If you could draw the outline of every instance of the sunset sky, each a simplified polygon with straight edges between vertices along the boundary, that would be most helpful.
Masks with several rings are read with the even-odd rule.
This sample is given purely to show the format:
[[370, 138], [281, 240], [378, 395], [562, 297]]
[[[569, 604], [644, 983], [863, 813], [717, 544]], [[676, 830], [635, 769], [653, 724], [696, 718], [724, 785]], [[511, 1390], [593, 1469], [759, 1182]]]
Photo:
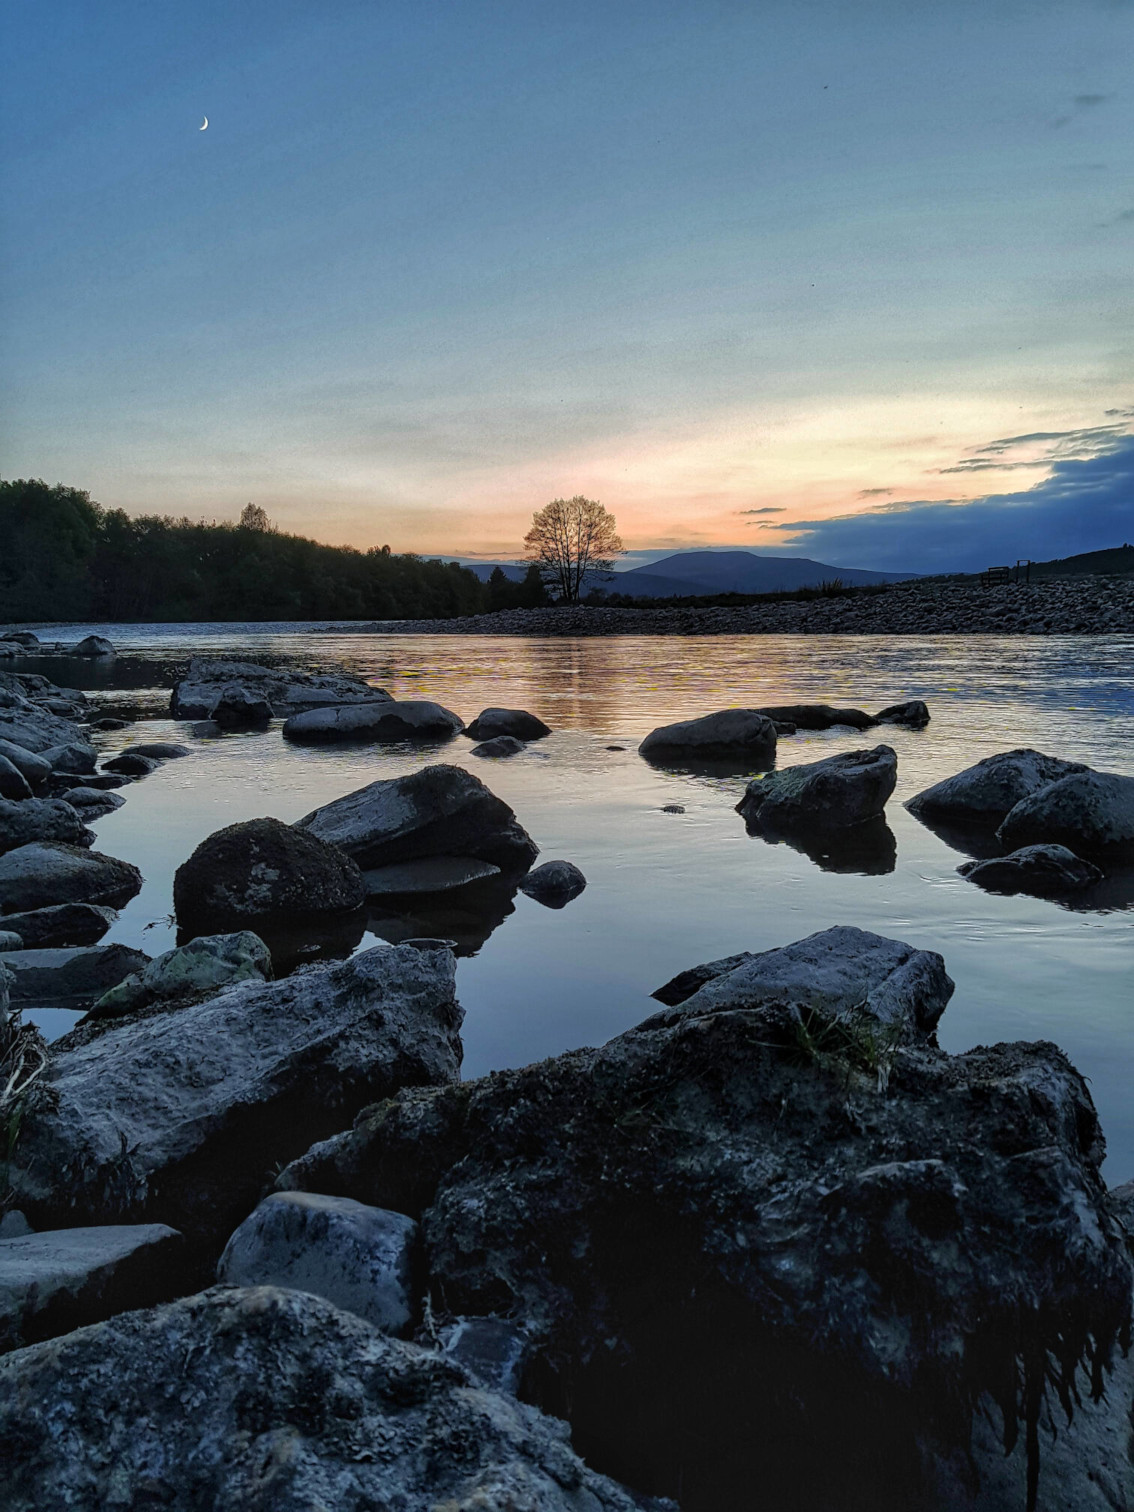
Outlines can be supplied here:
[[935, 569], [976, 557], [1054, 556], [1134, 540], [1134, 6], [1126, 0], [762, 0], [365, 3], [39, 4], [16, 0], [5, 21], [0, 471], [85, 487], [106, 506], [230, 520], [252, 499], [282, 527], [338, 543], [501, 559], [517, 557], [532, 511], [558, 494], [596, 496], [614, 512], [633, 562], [705, 544], [785, 551], [845, 565]]

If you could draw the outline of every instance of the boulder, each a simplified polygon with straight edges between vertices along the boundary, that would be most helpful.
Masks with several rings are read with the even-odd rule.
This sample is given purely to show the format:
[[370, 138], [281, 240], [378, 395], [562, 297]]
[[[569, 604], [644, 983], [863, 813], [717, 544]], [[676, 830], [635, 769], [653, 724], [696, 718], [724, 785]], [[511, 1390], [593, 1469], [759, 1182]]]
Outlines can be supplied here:
[[997, 754], [979, 761], [975, 765], [920, 792], [906, 802], [905, 807], [917, 817], [995, 828], [1020, 801], [1065, 776], [1089, 770], [1082, 764], [1064, 761], [1027, 748]]
[[5, 632], [0, 639], [6, 642], [12, 642], [24, 648], [34, 649], [40, 646], [39, 637], [32, 632], [22, 631], [15, 632]]
[[49, 761], [53, 772], [78, 775], [94, 773], [98, 754], [94, 747], [81, 738], [65, 744], [51, 747], [41, 752], [45, 759]]
[[362, 875], [367, 898], [391, 895], [402, 896], [448, 892], [501, 875], [501, 868], [491, 863], [461, 856], [430, 856], [367, 870]]
[[1063, 777], [1021, 800], [1010, 811], [997, 831], [997, 837], [1007, 850], [1038, 844], [1058, 844], [1088, 857], [1107, 859], [1134, 859], [1134, 777], [1087, 769]]
[[910, 700], [905, 702], [886, 707], [873, 717], [875, 724], [888, 723], [915, 729], [923, 729], [930, 721], [930, 715], [926, 704], [921, 700]]
[[92, 944], [102, 938], [116, 917], [114, 909], [77, 901], [23, 912], [0, 915], [0, 923], [4, 928], [17, 932], [26, 948]]
[[264, 696], [239, 684], [225, 684], [219, 691], [219, 695], [212, 709], [211, 720], [220, 729], [264, 728], [272, 717], [272, 706]]
[[37, 841], [60, 841], [69, 845], [86, 846], [92, 843], [94, 834], [85, 828], [82, 816], [69, 803], [57, 798], [44, 799], [26, 798], [19, 800], [0, 798], [0, 855]]
[[776, 731], [772, 720], [763, 712], [753, 709], [735, 708], [656, 728], [638, 746], [639, 754], [662, 761], [675, 757], [693, 758], [740, 757], [759, 765], [772, 765], [776, 749]]
[[14, 977], [11, 993], [12, 1001], [23, 1007], [62, 1007], [83, 1010], [130, 975], [142, 969], [151, 959], [143, 953], [118, 942], [81, 947], [24, 948], [7, 961]]
[[158, 762], [135, 751], [127, 750], [103, 763], [102, 771], [133, 778], [146, 776], [156, 770]]
[[15, 1349], [101, 1321], [127, 1309], [150, 1305], [176, 1295], [182, 1236], [165, 1225], [107, 1225], [75, 1228], [0, 1238], [0, 1350]]
[[580, 869], [570, 861], [557, 860], [544, 863], [527, 874], [520, 884], [520, 890], [545, 906], [558, 909], [563, 907], [581, 893], [586, 887], [586, 880]]
[[186, 1001], [238, 981], [266, 981], [272, 977], [272, 958], [269, 949], [256, 934], [245, 931], [240, 933], [199, 937], [182, 946], [166, 951], [114, 985], [99, 997], [89, 1015], [91, 1019], [121, 1016], [155, 1002]]
[[116, 792], [84, 786], [67, 789], [62, 796], [62, 801], [68, 804], [79, 813], [84, 822], [104, 816], [124, 805], [125, 799]]
[[258, 1200], [270, 1169], [345, 1125], [367, 1104], [404, 1086], [453, 1082], [459, 1073], [461, 1012], [454, 995], [455, 962], [451, 952], [376, 947], [338, 965], [306, 967], [280, 982], [243, 981], [186, 1006], [84, 1025], [53, 1044], [48, 1068], [28, 1095], [7, 1171], [13, 1199], [37, 1228], [96, 1222], [175, 1223], [204, 1264], [213, 1265], [225, 1241]]
[[384, 1333], [406, 1335], [416, 1321], [421, 1307], [417, 1293], [417, 1224], [405, 1215], [355, 1202], [351, 1199], [298, 1192], [271, 1193], [231, 1235], [217, 1267], [217, 1280], [233, 1286], [271, 1285], [310, 1293], [362, 1318]]
[[5, 952], [24, 949], [24, 942], [22, 936], [15, 932], [7, 929], [0, 929], [0, 952]]
[[[521, 1322], [528, 1334], [524, 1395], [571, 1418], [574, 1443], [590, 1463], [652, 1490], [680, 1487], [685, 1507], [751, 1506], [754, 1486], [767, 1507], [932, 1508], [926, 1489], [940, 1454], [964, 1455], [983, 1393], [999, 1403], [1009, 1446], [1020, 1428], [1032, 1466], [1047, 1452], [1039, 1428], [1049, 1409], [1076, 1417], [1076, 1395], [1100, 1389], [1130, 1321], [1131, 1260], [1099, 1176], [1104, 1144], [1086, 1083], [1054, 1045], [1003, 1044], [949, 1056], [924, 1035], [945, 981], [940, 959], [852, 931], [866, 942], [864, 980], [854, 983], [853, 953], [829, 994], [804, 969], [764, 994], [755, 978], [725, 1001], [698, 1004], [720, 981], [603, 1046], [456, 1086], [398, 1094], [282, 1172], [279, 1187], [331, 1192], [405, 1213], [420, 1220], [434, 1324], [488, 1315]], [[867, 981], [886, 950], [906, 962], [870, 992]]]
[[836, 830], [880, 819], [897, 781], [897, 756], [892, 747], [880, 745], [872, 749], [840, 753], [814, 763], [777, 769], [749, 782], [742, 800], [736, 807], [751, 828], [768, 833], [803, 829]]
[[322, 743], [363, 740], [382, 741], [417, 740], [446, 740], [461, 732], [464, 727], [458, 716], [437, 703], [424, 700], [387, 700], [381, 702], [358, 703], [334, 707], [312, 709], [290, 716], [283, 726], [283, 737], [297, 743]]
[[157, 741], [151, 742], [139, 743], [126, 748], [125, 754], [132, 754], [159, 761], [184, 757], [190, 754], [189, 748], [181, 744], [170, 742]]
[[644, 1512], [661, 1504], [634, 1497], [588, 1467], [572, 1450], [566, 1427], [502, 1395], [478, 1389], [465, 1370], [435, 1352], [383, 1335], [361, 1319], [309, 1294], [279, 1288], [217, 1288], [155, 1309], [125, 1314], [51, 1343], [34, 1346], [0, 1360], [0, 1440], [19, 1447], [6, 1475], [5, 1512], [43, 1512], [46, 1507], [98, 1512], [113, 1507], [163, 1506], [224, 1512], [397, 1509], [401, 1512]]
[[72, 656], [86, 658], [107, 658], [116, 656], [116, 650], [112, 643], [104, 637], [97, 635], [89, 635], [68, 650], [67, 654]]
[[272, 818], [259, 818], [228, 826], [208, 836], [176, 871], [173, 889], [174, 910], [181, 924], [219, 930], [240, 921], [349, 912], [362, 904], [365, 895], [359, 868], [352, 859], [316, 835]]
[[382, 701], [390, 696], [384, 691], [346, 674], [306, 674], [252, 663], [194, 657], [190, 662], [186, 677], [175, 685], [171, 698], [171, 713], [175, 719], [209, 720], [226, 684], [237, 683], [268, 702], [275, 717], [284, 717], [302, 709], [330, 704]]
[[39, 755], [7, 739], [0, 739], [0, 755], [20, 772], [32, 788], [39, 786], [47, 780], [51, 772], [51, 764]]
[[465, 733], [469, 738], [479, 741], [488, 741], [500, 736], [510, 736], [525, 742], [542, 738], [550, 734], [552, 730], [542, 720], [527, 711], [507, 708], [487, 708], [466, 728]]
[[539, 849], [517, 821], [511, 808], [464, 768], [436, 763], [401, 777], [379, 780], [319, 808], [298, 821], [297, 827], [343, 850], [368, 869], [429, 856], [460, 856], [490, 862], [508, 874], [527, 871]]
[[142, 876], [138, 869], [131, 864], [95, 851], [60, 842], [32, 842], [0, 856], [0, 913], [23, 912], [61, 903], [95, 903], [113, 907], [121, 907], [141, 890]]
[[967, 862], [957, 868], [958, 873], [988, 890], [1007, 893], [1025, 893], [1048, 896], [1077, 891], [1102, 881], [1103, 874], [1098, 868], [1078, 856], [1061, 844], [1037, 844], [1019, 849], [1005, 856]]
[[0, 751], [0, 799], [11, 800], [20, 800], [30, 798], [32, 794], [32, 789], [23, 773]]
[[4, 752], [17, 765], [7, 747], [11, 744], [33, 753], [41, 754], [77, 743], [83, 743], [83, 732], [75, 722], [61, 718], [37, 707], [25, 699], [19, 699], [16, 706], [0, 706], [0, 737], [5, 743]]
[[496, 737], [482, 742], [472, 748], [470, 755], [487, 758], [506, 758], [520, 753], [527, 749], [526, 743], [514, 737], [505, 735]]
[[859, 709], [834, 707], [823, 704], [796, 704], [784, 706], [769, 706], [757, 710], [777, 723], [811, 731], [824, 730], [837, 726], [846, 726], [862, 731], [870, 728], [877, 722], [875, 717]]

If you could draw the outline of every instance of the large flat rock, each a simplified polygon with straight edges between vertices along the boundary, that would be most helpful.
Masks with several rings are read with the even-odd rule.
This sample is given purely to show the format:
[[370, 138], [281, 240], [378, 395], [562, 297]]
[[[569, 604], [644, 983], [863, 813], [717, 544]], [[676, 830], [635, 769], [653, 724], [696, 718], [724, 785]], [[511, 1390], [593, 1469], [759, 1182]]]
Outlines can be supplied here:
[[237, 684], [266, 700], [274, 716], [285, 717], [302, 709], [328, 705], [378, 701], [389, 698], [388, 694], [349, 674], [310, 674], [248, 662], [199, 657], [191, 660], [185, 677], [175, 685], [171, 698], [171, 713], [176, 719], [202, 720], [210, 718], [227, 685]]
[[34, 910], [65, 903], [90, 903], [114, 908], [122, 906], [142, 890], [141, 872], [132, 864], [96, 851], [58, 842], [34, 842], [23, 845], [0, 856], [0, 915]]

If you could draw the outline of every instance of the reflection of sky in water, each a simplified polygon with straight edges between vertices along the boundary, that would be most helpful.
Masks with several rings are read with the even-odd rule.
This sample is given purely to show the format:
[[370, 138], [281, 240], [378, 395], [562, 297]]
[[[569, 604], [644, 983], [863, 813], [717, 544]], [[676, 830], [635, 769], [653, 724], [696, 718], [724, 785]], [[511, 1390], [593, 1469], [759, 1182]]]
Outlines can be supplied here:
[[[512, 805], [548, 859], [563, 856], [582, 866], [589, 888], [563, 911], [548, 911], [522, 895], [478, 954], [458, 966], [468, 1076], [604, 1040], [650, 1012], [649, 992], [681, 969], [737, 950], [772, 948], [834, 923], [854, 924], [941, 951], [957, 987], [939, 1036], [950, 1051], [1005, 1039], [1053, 1039], [1089, 1077], [1111, 1150], [1109, 1180], [1134, 1177], [1134, 993], [1131, 989], [1134, 910], [1074, 911], [1040, 899], [988, 895], [955, 874], [962, 855], [906, 814], [901, 799], [988, 754], [1022, 745], [1134, 775], [1134, 698], [1127, 678], [1134, 638], [780, 637], [553, 639], [346, 636], [182, 626], [110, 629], [111, 638], [131, 653], [109, 670], [45, 661], [39, 667], [60, 682], [104, 679], [121, 689], [154, 684], [153, 670], [133, 657], [170, 667], [197, 647], [293, 658], [301, 665], [344, 663], [400, 696], [434, 697], [467, 719], [492, 703], [530, 708], [553, 726], [555, 734], [509, 762], [478, 761], [459, 737], [439, 757], [471, 769]], [[926, 731], [837, 729], [782, 740], [780, 765], [885, 741], [898, 750], [900, 783], [886, 814], [897, 845], [896, 866], [868, 874], [823, 870], [798, 850], [749, 838], [735, 809], [745, 778], [687, 775], [651, 768], [636, 755], [636, 743], [655, 725], [733, 705], [822, 700], [874, 709], [906, 697], [925, 697], [934, 718]], [[154, 952], [169, 946], [172, 870], [208, 832], [238, 819], [269, 813], [289, 821], [363, 783], [438, 759], [439, 754], [396, 748], [291, 748], [277, 733], [198, 741], [185, 726], [159, 719], [103, 739], [108, 751], [142, 738], [178, 738], [195, 752], [125, 790], [127, 805], [96, 823], [98, 846], [139, 864], [148, 883], [109, 935]], [[664, 804], [683, 804], [684, 815], [662, 813]]]

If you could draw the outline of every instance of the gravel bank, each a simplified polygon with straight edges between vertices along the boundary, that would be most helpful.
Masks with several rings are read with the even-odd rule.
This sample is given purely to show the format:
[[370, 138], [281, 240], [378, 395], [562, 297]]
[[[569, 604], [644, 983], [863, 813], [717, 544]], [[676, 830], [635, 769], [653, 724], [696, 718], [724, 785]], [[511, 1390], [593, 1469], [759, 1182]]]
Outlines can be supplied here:
[[670, 607], [616, 608], [589, 606], [518, 610], [454, 619], [405, 620], [343, 625], [331, 629], [403, 634], [478, 634], [534, 636], [593, 636], [659, 634], [1085, 634], [1134, 633], [1134, 579], [1091, 576], [984, 587], [977, 581], [947, 582], [937, 580], [894, 584], [881, 593], [854, 593], [839, 597], [761, 603], [739, 607], [678, 608]]

